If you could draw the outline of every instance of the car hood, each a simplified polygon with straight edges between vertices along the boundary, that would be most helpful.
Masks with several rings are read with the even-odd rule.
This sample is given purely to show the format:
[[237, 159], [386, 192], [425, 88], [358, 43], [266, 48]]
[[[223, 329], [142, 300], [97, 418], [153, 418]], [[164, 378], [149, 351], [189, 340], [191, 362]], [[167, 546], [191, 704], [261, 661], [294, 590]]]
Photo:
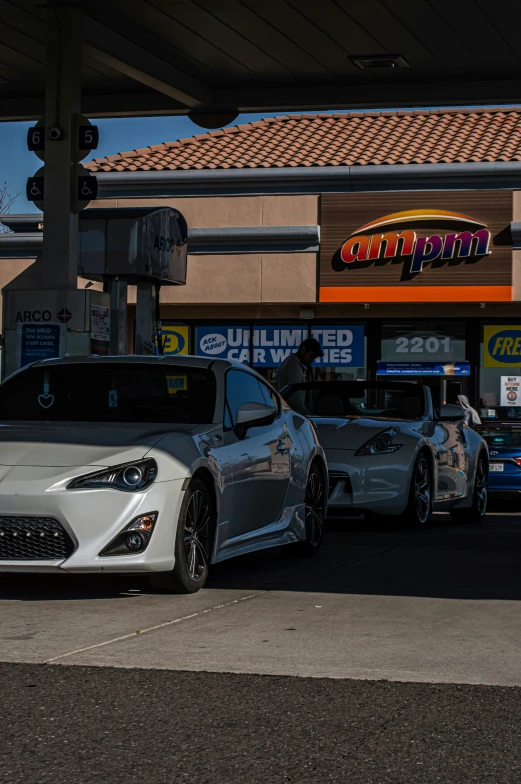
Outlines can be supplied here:
[[47, 424], [26, 422], [8, 423], [0, 423], [0, 466], [29, 466], [52, 467], [93, 466], [107, 467], [141, 459], [167, 434], [179, 433], [180, 436], [194, 430], [194, 425], [178, 425], [169, 427], [164, 425], [112, 424], [86, 423], [59, 423]]
[[379, 418], [334, 417], [311, 417], [318, 433], [319, 442], [326, 449], [340, 449], [357, 450], [370, 439], [390, 427], [398, 428], [402, 424], [395, 420]]

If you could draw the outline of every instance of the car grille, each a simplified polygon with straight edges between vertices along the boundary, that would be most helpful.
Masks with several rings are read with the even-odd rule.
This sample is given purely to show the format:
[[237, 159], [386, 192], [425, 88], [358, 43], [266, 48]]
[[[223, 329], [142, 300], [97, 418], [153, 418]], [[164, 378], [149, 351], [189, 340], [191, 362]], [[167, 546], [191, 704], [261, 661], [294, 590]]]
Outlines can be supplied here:
[[61, 560], [71, 555], [74, 549], [74, 543], [69, 535], [57, 520], [47, 517], [0, 517], [0, 560]]

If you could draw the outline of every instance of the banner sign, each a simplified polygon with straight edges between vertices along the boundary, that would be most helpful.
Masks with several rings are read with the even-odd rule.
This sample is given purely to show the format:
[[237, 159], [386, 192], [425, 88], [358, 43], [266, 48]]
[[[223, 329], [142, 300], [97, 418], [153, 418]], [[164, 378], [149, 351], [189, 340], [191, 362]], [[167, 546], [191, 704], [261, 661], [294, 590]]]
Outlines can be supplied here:
[[163, 350], [164, 355], [188, 355], [190, 352], [189, 337], [190, 327], [186, 325], [170, 324], [166, 325], [162, 324]]
[[521, 325], [488, 325], [484, 327], [484, 367], [501, 367], [506, 368], [521, 367]]
[[[220, 326], [197, 327], [197, 355], [234, 360], [257, 367], [279, 367], [288, 355], [297, 351], [300, 343], [308, 337], [308, 330], [306, 326], [296, 325], [254, 327], [253, 337], [248, 326]], [[365, 361], [364, 338], [364, 326], [331, 326], [315, 325], [310, 334], [319, 341], [323, 349], [324, 357], [315, 361], [314, 366], [337, 366], [364, 367]]]
[[470, 376], [470, 363], [466, 362], [450, 363], [443, 364], [436, 362], [418, 362], [402, 363], [386, 362], [378, 361], [378, 375], [422, 376]]
[[501, 391], [500, 406], [521, 406], [521, 376], [501, 376]]

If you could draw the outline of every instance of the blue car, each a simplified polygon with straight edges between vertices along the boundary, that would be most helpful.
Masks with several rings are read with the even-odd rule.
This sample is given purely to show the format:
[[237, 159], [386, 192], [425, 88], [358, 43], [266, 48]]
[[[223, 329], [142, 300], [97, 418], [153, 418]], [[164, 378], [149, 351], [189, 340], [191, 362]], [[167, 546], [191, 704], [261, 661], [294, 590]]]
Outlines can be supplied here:
[[489, 474], [489, 493], [495, 497], [521, 494], [521, 424], [505, 423], [498, 423], [480, 426], [476, 428], [487, 443], [490, 457]]

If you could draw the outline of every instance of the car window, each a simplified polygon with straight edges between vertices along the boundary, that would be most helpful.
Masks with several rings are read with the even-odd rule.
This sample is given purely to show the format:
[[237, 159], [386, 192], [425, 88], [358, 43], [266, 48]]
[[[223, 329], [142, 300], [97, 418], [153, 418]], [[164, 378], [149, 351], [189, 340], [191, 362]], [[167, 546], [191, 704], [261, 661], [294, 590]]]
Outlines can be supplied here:
[[213, 422], [216, 396], [216, 379], [212, 372], [201, 368], [172, 364], [157, 366], [147, 363], [85, 363], [31, 367], [7, 379], [0, 387], [0, 420], [115, 422], [151, 422], [209, 424]]
[[425, 415], [425, 400], [422, 386], [410, 383], [386, 385], [365, 382], [335, 381], [320, 381], [292, 385], [284, 391], [284, 398], [291, 407], [300, 412], [315, 417], [366, 417], [388, 419], [403, 419], [408, 420], [420, 418]]
[[237, 370], [229, 370], [226, 376], [226, 407], [224, 421], [225, 427], [234, 427], [236, 420], [237, 410], [245, 403], [251, 402], [269, 405], [276, 407], [269, 394], [268, 388], [249, 373]]
[[279, 401], [276, 393], [260, 380], [260, 385], [264, 398], [264, 402], [268, 405], [275, 407], [278, 412], [279, 406]]

